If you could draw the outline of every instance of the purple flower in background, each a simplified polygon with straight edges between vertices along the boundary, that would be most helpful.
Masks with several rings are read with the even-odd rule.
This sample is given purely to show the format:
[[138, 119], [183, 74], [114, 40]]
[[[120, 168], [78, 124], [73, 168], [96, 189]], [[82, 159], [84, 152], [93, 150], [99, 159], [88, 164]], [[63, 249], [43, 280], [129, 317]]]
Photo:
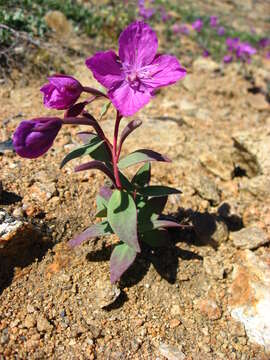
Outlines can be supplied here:
[[178, 24], [174, 24], [172, 27], [172, 31], [175, 35], [176, 34], [180, 33], [180, 25]]
[[263, 38], [259, 40], [259, 45], [261, 48], [265, 48], [269, 46], [270, 46], [270, 38]]
[[240, 42], [236, 50], [236, 56], [240, 59], [244, 61], [248, 61], [249, 62], [252, 55], [253, 55], [258, 51], [249, 44], [247, 43], [242, 43]]
[[66, 109], [73, 105], [77, 100], [80, 96], [83, 90], [82, 86], [76, 79], [72, 77], [67, 75], [56, 74], [48, 78], [49, 82], [41, 87], [40, 91], [44, 93], [44, 105], [49, 108], [60, 109], [58, 110]]
[[52, 145], [56, 136], [61, 128], [62, 124], [62, 120], [58, 118], [39, 118], [21, 122], [15, 131], [13, 135], [13, 146], [17, 154], [25, 158], [36, 158], [42, 155], [47, 152]]
[[155, 14], [156, 10], [157, 9], [151, 8], [146, 8], [145, 5], [145, 1], [143, 0], [139, 0], [138, 3], [139, 10], [139, 14], [143, 19], [147, 20], [153, 16]]
[[187, 25], [183, 24], [184, 25], [175, 24], [172, 26], [172, 30], [174, 34], [182, 33], [183, 34], [188, 35], [189, 33], [189, 27], [188, 29]]
[[223, 57], [223, 61], [224, 63], [228, 63], [232, 62], [233, 58], [234, 57], [230, 54], [228, 54]]
[[195, 31], [200, 32], [203, 26], [203, 21], [201, 19], [197, 19], [196, 21], [192, 23], [192, 27]]
[[210, 26], [213, 28], [217, 27], [218, 23], [218, 17], [216, 16], [211, 16], [210, 19]]
[[166, 22], [167, 21], [171, 18], [171, 17], [166, 11], [164, 7], [161, 7], [160, 10], [162, 21]]
[[227, 47], [229, 52], [233, 53], [239, 60], [250, 62], [251, 56], [255, 54], [257, 51], [256, 49], [252, 47], [249, 43], [241, 42], [240, 42], [239, 38], [227, 38], [226, 41]]
[[168, 55], [157, 54], [158, 42], [156, 35], [149, 25], [141, 21], [136, 21], [128, 26], [121, 34], [119, 38], [119, 56], [112, 50], [97, 53], [86, 61], [87, 67], [92, 71], [95, 79], [108, 89], [108, 95], [113, 104], [120, 113], [124, 116], [130, 116], [134, 114], [150, 101], [156, 89], [175, 83], [186, 75], [186, 70], [182, 68], [176, 57]]
[[184, 24], [180, 26], [180, 33], [187, 35], [189, 35], [190, 30], [189, 29], [187, 25]]
[[239, 42], [239, 38], [227, 38], [226, 41], [227, 47], [229, 51], [233, 51], [237, 49]]
[[203, 53], [202, 56], [205, 57], [209, 57], [210, 56], [210, 52], [206, 49], [203, 49]]
[[218, 26], [217, 33], [219, 36], [223, 36], [225, 34], [225, 30], [224, 27], [220, 26], [219, 28]]
[[270, 59], [270, 50], [268, 53], [267, 51], [266, 57], [269, 61]]

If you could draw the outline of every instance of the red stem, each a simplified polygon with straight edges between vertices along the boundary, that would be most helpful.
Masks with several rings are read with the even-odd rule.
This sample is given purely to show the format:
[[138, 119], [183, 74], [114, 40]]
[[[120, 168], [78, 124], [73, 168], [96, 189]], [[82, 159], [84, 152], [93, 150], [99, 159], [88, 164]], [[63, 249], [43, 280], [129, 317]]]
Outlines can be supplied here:
[[122, 118], [122, 117], [118, 111], [117, 112], [115, 126], [114, 132], [113, 147], [112, 155], [113, 165], [113, 169], [117, 188], [121, 190], [122, 186], [119, 175], [118, 165], [117, 165], [120, 153], [119, 155], [117, 152], [117, 142], [119, 129], [119, 125]]

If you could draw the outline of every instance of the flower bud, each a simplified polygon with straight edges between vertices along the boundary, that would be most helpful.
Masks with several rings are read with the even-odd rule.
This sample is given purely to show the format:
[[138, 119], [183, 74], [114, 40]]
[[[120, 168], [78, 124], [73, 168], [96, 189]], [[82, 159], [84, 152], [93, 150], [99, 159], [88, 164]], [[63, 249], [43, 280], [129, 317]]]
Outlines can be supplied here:
[[25, 158], [36, 158], [42, 155], [47, 152], [52, 145], [62, 125], [62, 120], [58, 118], [46, 118], [44, 117], [21, 122], [15, 131], [13, 135], [13, 146], [17, 154]]
[[52, 108], [60, 110], [68, 108], [74, 104], [80, 96], [83, 89], [82, 85], [77, 80], [72, 77], [67, 75], [56, 74], [48, 78], [49, 82], [41, 87], [40, 91], [44, 93], [44, 105], [49, 108]]

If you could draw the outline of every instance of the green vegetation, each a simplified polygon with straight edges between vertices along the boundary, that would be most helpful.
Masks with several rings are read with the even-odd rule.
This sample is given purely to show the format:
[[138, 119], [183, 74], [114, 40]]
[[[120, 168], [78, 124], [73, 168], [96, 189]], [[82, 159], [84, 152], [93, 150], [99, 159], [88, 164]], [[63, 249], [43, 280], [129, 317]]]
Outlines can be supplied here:
[[[44, 15], [51, 10], [60, 10], [68, 19], [72, 21], [76, 30], [84, 32], [90, 36], [94, 36], [105, 30], [106, 35], [113, 34], [117, 37], [122, 28], [130, 22], [134, 15], [130, 6], [127, 6], [124, 10], [122, 1], [117, 4], [102, 5], [89, 8], [80, 4], [73, 0], [0, 0], [0, 23], [5, 25], [17, 31], [23, 31], [33, 36], [46, 36], [49, 30], [44, 20]], [[8, 43], [10, 36], [9, 30], [4, 29], [0, 29], [0, 44]]]

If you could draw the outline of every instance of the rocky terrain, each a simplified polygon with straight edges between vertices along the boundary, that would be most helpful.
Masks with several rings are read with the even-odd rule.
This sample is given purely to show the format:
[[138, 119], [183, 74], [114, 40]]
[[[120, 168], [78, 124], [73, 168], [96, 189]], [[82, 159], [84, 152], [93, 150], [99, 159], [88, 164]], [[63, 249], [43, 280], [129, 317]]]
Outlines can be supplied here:
[[[270, 247], [270, 122], [269, 89], [270, 61], [256, 59], [250, 64], [235, 63], [225, 66], [207, 58], [188, 59], [184, 57], [181, 61], [188, 71], [186, 78], [179, 84], [160, 91], [151, 103], [137, 114], [144, 124], [127, 141], [123, 150], [127, 153], [138, 148], [150, 148], [168, 155], [173, 160], [170, 164], [153, 165], [153, 184], [164, 184], [182, 189], [182, 195], [171, 196], [165, 211], [187, 226], [172, 232], [172, 240], [167, 247], [156, 250], [146, 248], [116, 286], [111, 286], [109, 279], [109, 259], [112, 247], [116, 241], [115, 237], [94, 239], [74, 250], [68, 248], [65, 242], [94, 222], [96, 192], [105, 178], [98, 172], [73, 173], [74, 161], [69, 163], [60, 171], [59, 165], [64, 155], [80, 143], [76, 135], [78, 128], [72, 127], [62, 129], [52, 149], [42, 158], [35, 160], [24, 160], [8, 150], [0, 150], [1, 181], [0, 200], [0, 359], [107, 359], [232, 360], [266, 360], [270, 358]], [[44, 76], [36, 80], [3, 85], [0, 90], [1, 110], [0, 142], [8, 139], [21, 120], [54, 113], [43, 108], [39, 87], [46, 81]], [[75, 58], [73, 75], [86, 85], [96, 85], [83, 60]], [[112, 108], [101, 123], [110, 135], [114, 126]], [[101, 104], [95, 103], [90, 110], [97, 115]]]

